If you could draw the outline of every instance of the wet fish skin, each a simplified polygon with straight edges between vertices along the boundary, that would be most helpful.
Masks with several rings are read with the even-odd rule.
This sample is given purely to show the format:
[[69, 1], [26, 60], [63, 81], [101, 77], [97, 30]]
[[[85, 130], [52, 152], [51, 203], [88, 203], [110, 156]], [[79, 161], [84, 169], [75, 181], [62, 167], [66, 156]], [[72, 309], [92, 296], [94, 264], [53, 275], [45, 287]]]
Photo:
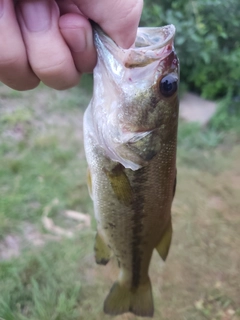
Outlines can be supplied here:
[[[176, 185], [176, 157], [178, 110], [178, 97], [177, 93], [178, 79], [178, 62], [173, 46], [174, 26], [169, 26], [153, 31], [149, 29], [139, 30], [139, 37], [136, 41], [137, 49], [124, 50], [120, 48], [100, 30], [95, 31], [95, 42], [98, 53], [98, 63], [94, 73], [94, 91], [93, 98], [84, 116], [84, 130], [85, 150], [89, 168], [89, 190], [94, 203], [95, 216], [98, 224], [98, 230], [95, 243], [95, 252], [96, 262], [100, 264], [106, 264], [113, 254], [116, 258], [120, 269], [119, 276], [106, 299], [104, 305], [104, 311], [109, 314], [115, 315], [130, 311], [139, 316], [153, 316], [154, 311], [151, 285], [148, 274], [148, 270], [153, 250], [157, 249], [161, 257], [165, 260], [170, 246], [172, 233], [171, 216], [171, 207]], [[160, 34], [162, 42], [157, 44], [151, 34]], [[140, 45], [143, 37], [149, 42], [146, 47]]]

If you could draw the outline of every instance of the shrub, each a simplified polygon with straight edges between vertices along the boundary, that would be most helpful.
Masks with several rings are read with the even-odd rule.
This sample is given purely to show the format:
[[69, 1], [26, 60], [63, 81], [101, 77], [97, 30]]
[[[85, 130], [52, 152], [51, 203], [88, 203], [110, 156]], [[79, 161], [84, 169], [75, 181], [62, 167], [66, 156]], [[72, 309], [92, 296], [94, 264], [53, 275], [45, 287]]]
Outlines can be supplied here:
[[158, 26], [172, 23], [176, 26], [177, 32], [175, 43], [176, 49], [181, 62], [181, 79], [187, 85], [189, 89], [201, 93], [204, 97], [214, 99], [226, 96], [236, 97], [240, 93], [240, 41], [239, 32], [240, 10], [240, 0], [180, 0], [176, 1], [162, 0], [158, 3], [153, 0], [145, 0], [145, 5], [141, 21], [141, 25], [150, 26]]

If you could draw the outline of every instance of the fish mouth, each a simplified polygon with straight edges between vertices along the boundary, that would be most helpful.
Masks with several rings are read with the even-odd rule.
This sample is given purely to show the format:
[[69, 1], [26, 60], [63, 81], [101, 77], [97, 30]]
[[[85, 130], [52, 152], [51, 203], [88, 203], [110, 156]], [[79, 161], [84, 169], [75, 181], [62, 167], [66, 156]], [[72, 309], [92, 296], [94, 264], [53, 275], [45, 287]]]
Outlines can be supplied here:
[[136, 51], [140, 50], [141, 51], [146, 49], [147, 50], [154, 50], [159, 49], [164, 47], [172, 42], [175, 34], [176, 29], [175, 29], [174, 25], [171, 24], [166, 26], [149, 28], [143, 27], [138, 28], [137, 36], [135, 42], [135, 46], [134, 50]]
[[[104, 32], [100, 27], [94, 24], [93, 26], [94, 34], [94, 39], [99, 58], [106, 62], [107, 58], [112, 65], [112, 67], [116, 65], [128, 68], [143, 67], [155, 61], [158, 61], [163, 59], [167, 56], [174, 50], [173, 45], [174, 38], [176, 29], [173, 24], [161, 27], [142, 27], [138, 28], [137, 34], [135, 42], [132, 47], [128, 49], [124, 49], [120, 47], [110, 38]], [[119, 67], [118, 70], [119, 73]]]
[[[121, 49], [125, 51], [132, 50], [138, 50], [143, 51], [144, 49], [148, 50], [152, 50], [159, 49], [165, 46], [173, 41], [175, 34], [176, 30], [175, 25], [171, 24], [166, 26], [158, 27], [138, 27], [137, 32], [136, 39], [132, 47], [128, 49]], [[96, 43], [96, 37], [101, 39], [105, 44], [107, 43], [120, 48], [96, 23], [92, 22], [92, 26], [94, 31]]]
[[163, 59], [170, 54], [173, 50], [173, 42], [175, 33], [175, 29], [174, 25], [167, 25], [167, 26], [152, 28], [138, 28], [137, 36], [135, 42], [135, 46], [125, 51], [125, 57], [124, 66], [127, 68], [144, 67], [155, 61], [158, 61]]

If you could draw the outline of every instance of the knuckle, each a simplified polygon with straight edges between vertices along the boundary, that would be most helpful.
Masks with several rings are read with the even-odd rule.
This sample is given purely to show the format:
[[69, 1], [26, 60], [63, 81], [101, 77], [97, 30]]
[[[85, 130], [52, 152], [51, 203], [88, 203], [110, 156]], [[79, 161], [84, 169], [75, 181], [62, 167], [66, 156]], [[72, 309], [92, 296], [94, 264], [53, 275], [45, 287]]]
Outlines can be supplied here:
[[65, 59], [53, 59], [55, 60], [50, 59], [50, 61], [43, 61], [40, 63], [34, 65], [33, 63], [32, 68], [36, 74], [40, 77], [45, 77], [45, 76], [58, 74], [65, 70], [66, 70], [67, 64], [67, 60]]
[[34, 72], [43, 83], [48, 86], [54, 89], [59, 90], [65, 90], [75, 86], [78, 84], [80, 75], [76, 69], [76, 68], [71, 57], [71, 60], [67, 57], [56, 57], [55, 59], [51, 59], [51, 61], [42, 61], [41, 64], [35, 65], [31, 65]]
[[24, 63], [22, 55], [17, 54], [13, 52], [9, 54], [4, 54], [3, 52], [0, 56], [0, 68], [15, 68], [13, 67], [18, 66], [23, 63]]

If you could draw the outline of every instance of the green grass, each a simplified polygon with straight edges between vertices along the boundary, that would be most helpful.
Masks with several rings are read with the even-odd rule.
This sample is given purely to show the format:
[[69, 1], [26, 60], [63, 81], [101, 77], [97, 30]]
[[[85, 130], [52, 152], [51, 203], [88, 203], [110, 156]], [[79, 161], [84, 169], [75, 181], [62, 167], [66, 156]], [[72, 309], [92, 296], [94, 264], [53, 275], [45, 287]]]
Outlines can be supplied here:
[[83, 233], [80, 237], [59, 243], [48, 243], [43, 250], [30, 250], [24, 253], [19, 259], [8, 262], [3, 262], [0, 271], [0, 282], [2, 293], [0, 299], [0, 314], [3, 319], [36, 319], [40, 320], [53, 319], [79, 319], [78, 304], [84, 295], [82, 273], [80, 272], [82, 263], [80, 259], [84, 259], [87, 251], [91, 252], [92, 236]]
[[[102, 308], [103, 302], [117, 276], [117, 267], [114, 261], [105, 267], [97, 266], [94, 261], [93, 248], [95, 223], [92, 218], [92, 227], [76, 233], [74, 237], [70, 239], [49, 234], [43, 227], [41, 219], [45, 209], [54, 202], [49, 214], [56, 224], [66, 229], [74, 227], [74, 223], [67, 220], [63, 215], [63, 211], [70, 210], [86, 213], [93, 217], [92, 203], [88, 195], [86, 184], [86, 163], [83, 149], [82, 132], [82, 115], [91, 95], [89, 88], [90, 77], [85, 79], [85, 87], [79, 87], [63, 92], [57, 92], [41, 86], [36, 90], [24, 93], [19, 93], [0, 85], [0, 253], [7, 250], [6, 236], [16, 237], [21, 250], [18, 256], [7, 260], [0, 260], [0, 319], [9, 320], [103, 320], [109, 320], [113, 317], [104, 315]], [[223, 133], [213, 127], [201, 129], [198, 125], [180, 123], [179, 130], [178, 171], [178, 186], [173, 208], [174, 237], [169, 257], [165, 265], [155, 253], [150, 268], [155, 304], [155, 320], [240, 320], [240, 257], [239, 253], [240, 241], [239, 233], [240, 227], [240, 172], [239, 161], [240, 157], [239, 134], [231, 130]], [[42, 242], [41, 245], [35, 245], [26, 236], [29, 225]], [[128, 314], [114, 319], [141, 319]]]
[[55, 198], [59, 199], [59, 208], [65, 208], [83, 212], [90, 211], [91, 203], [89, 199], [85, 182], [86, 170], [86, 163], [83, 150], [82, 135], [82, 119], [83, 109], [89, 101], [90, 94], [86, 95], [81, 88], [74, 88], [67, 93], [57, 92], [42, 87], [38, 90], [25, 93], [20, 96], [13, 96], [11, 91], [3, 87], [1, 89], [4, 93], [1, 103], [1, 110], [0, 125], [1, 129], [0, 154], [1, 163], [0, 170], [1, 183], [0, 188], [1, 193], [0, 206], [0, 232], [1, 236], [20, 226], [22, 221], [26, 220], [37, 224], [43, 212], [43, 208]]

